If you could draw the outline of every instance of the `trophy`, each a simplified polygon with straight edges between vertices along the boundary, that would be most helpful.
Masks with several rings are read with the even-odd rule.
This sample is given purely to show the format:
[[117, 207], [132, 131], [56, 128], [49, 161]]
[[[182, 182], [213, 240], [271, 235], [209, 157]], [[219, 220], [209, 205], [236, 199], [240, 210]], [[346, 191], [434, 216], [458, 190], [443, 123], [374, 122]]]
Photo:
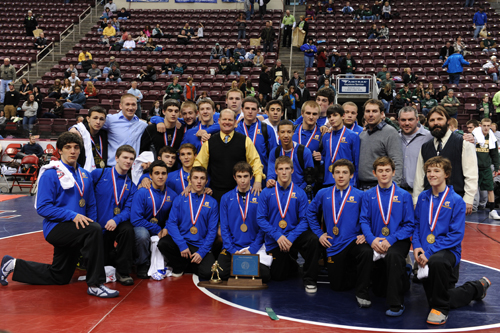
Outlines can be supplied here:
[[[223, 270], [220, 266], [218, 262], [219, 261], [215, 261], [211, 268], [211, 272], [212, 272], [211, 278], [209, 282], [212, 284], [218, 284], [222, 283], [222, 280], [220, 279], [219, 270]], [[218, 278], [214, 278], [214, 275], [218, 276], [216, 277]]]

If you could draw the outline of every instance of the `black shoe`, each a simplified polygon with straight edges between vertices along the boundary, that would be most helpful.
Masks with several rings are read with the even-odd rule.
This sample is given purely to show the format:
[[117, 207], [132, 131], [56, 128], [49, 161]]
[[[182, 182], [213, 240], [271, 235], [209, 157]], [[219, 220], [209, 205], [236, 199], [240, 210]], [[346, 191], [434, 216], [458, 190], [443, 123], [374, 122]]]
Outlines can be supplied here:
[[130, 276], [125, 274], [121, 274], [118, 272], [116, 272], [116, 277], [118, 282], [125, 286], [129, 286], [134, 285], [134, 280]]
[[150, 278], [148, 274], [149, 266], [148, 264], [142, 264], [137, 267], [137, 277], [141, 279], [148, 279]]

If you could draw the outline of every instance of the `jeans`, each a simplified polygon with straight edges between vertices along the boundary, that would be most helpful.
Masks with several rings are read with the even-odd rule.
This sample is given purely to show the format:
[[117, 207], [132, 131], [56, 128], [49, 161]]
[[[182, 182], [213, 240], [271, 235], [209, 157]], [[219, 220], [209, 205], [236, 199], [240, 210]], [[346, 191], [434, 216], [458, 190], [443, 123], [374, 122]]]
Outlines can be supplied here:
[[85, 81], [83, 82], [92, 81], [94, 83], [98, 81], [98, 78], [95, 78], [91, 79], [87, 78], [83, 80]]
[[461, 73], [449, 73], [449, 84], [459, 84], [460, 76]]
[[77, 112], [81, 109], [83, 108], [82, 105], [75, 103], [73, 103], [67, 102], [63, 104], [64, 108], [72, 108], [76, 109]]
[[473, 7], [474, 3], [474, 0], [466, 0], [465, 2], [465, 6], [463, 7]]
[[149, 267], [150, 259], [150, 237], [155, 235], [147, 229], [143, 227], [134, 227], [135, 237], [136, 253], [136, 257], [135, 264], [140, 265], [147, 264]]
[[245, 39], [246, 37], [246, 31], [244, 30], [238, 30], [238, 39]]
[[385, 101], [387, 100], [383, 99], [381, 100], [385, 108], [385, 113], [388, 114], [390, 109], [390, 101]]
[[348, 78], [354, 78], [354, 74], [352, 73], [347, 73], [344, 75]]
[[231, 71], [230, 75], [235, 75], [240, 76], [240, 72], [236, 71]]
[[[115, 81], [118, 83], [120, 83], [122, 81], [121, 78], [119, 78]], [[105, 80], [106, 83], [114, 80], [110, 80], [109, 78], [106, 78], [106, 82]]]
[[3, 104], [5, 96], [6, 91], [8, 91], [8, 84], [13, 81], [11, 80], [2, 80], [4, 79], [0, 80], [0, 103]]
[[33, 126], [36, 122], [37, 118], [36, 116], [30, 117], [23, 116], [23, 127], [25, 131], [31, 131], [33, 127]]
[[313, 67], [314, 57], [315, 56], [309, 57], [311, 56], [304, 56], [305, 68], [305, 72], [307, 68]]
[[264, 41], [263, 47], [263, 51], [264, 53], [269, 52], [273, 52], [273, 42], [271, 41], [268, 42]]
[[363, 18], [362, 16], [363, 20], [374, 20], [374, 16], [363, 16]]
[[110, 67], [104, 67], [103, 72], [103, 74], [107, 74], [111, 69]]
[[384, 13], [383, 14], [384, 18], [386, 19], [390, 19], [391, 17], [390, 13], [386, 13], [388, 12]]
[[480, 32], [484, 26], [485, 25], [478, 26], [477, 24], [474, 32], [474, 37], [472, 38], [478, 38]]
[[127, 17], [119, 17], [116, 19], [121, 20], [127, 20]]
[[422, 108], [422, 114], [425, 116], [427, 116], [428, 112], [429, 114], [430, 109], [428, 108]]
[[488, 49], [486, 48], [481, 51], [483, 52], [497, 52], [496, 48], [494, 48]]
[[254, 15], [254, 3], [251, 3], [250, 6], [251, 9], [250, 14], [253, 15]]
[[492, 73], [491, 75], [494, 82], [496, 83], [498, 80], [498, 73]]
[[46, 112], [46, 114], [45, 112], [41, 118], [59, 118], [56, 114], [48, 112]]
[[370, 39], [375, 39], [378, 37], [374, 34], [372, 34], [367, 38]]
[[169, 76], [173, 74], [171, 73], [173, 72], [169, 71], [166, 73], [162, 73], [159, 75], [169, 75]]
[[250, 20], [251, 18], [251, 11], [246, 11], [246, 20]]

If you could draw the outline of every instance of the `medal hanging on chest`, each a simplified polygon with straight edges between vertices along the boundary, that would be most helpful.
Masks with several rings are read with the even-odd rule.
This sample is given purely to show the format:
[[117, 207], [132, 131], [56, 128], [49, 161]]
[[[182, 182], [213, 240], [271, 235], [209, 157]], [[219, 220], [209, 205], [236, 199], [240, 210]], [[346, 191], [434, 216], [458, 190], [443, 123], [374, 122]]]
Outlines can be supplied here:
[[278, 183], [276, 183], [275, 188], [275, 193], [281, 219], [278, 224], [281, 229], [285, 229], [287, 226], [287, 222], [285, 219], [286, 215], [288, 211], [291, 199], [291, 196], [293, 192], [294, 185], [293, 183], [291, 184], [285, 207], [283, 211], [282, 206], [280, 200], [278, 189]]
[[250, 190], [246, 193], [244, 206], [245, 204], [245, 209], [243, 210], [240, 203], [240, 196], [238, 192], [238, 189], [236, 189], [236, 193], [238, 204], [238, 205], [243, 222], [240, 227], [241, 232], [247, 232], [248, 228], [247, 224], [246, 226], [246, 221], [250, 199]]
[[333, 172], [333, 164], [335, 161], [340, 147], [340, 143], [341, 143], [346, 130], [346, 128], [344, 125], [340, 136], [335, 149], [334, 153], [332, 153], [332, 147], [333, 143], [332, 141], [333, 137], [333, 133], [334, 132], [330, 133], [330, 145], [329, 145], [331, 160], [331, 165], [329, 166], [329, 170], [332, 174]]
[[117, 184], [114, 172], [115, 172], [115, 168], [113, 167], [111, 171], [113, 184], [114, 194], [115, 205], [116, 205], [113, 211], [115, 216], [116, 215], [120, 214], [121, 210], [119, 207], [122, 198], [125, 190], [128, 178], [128, 175], [126, 175], [124, 183], [119, 197], [118, 198], [117, 188]]
[[99, 143], [100, 141], [99, 150], [92, 137], [93, 136], [90, 136], [91, 140], [97, 154], [101, 160], [99, 164], [100, 168], [104, 168], [105, 167], [105, 163], [103, 159], [103, 150], [102, 139], [100, 135], [99, 137]]
[[169, 145], [168, 140], [167, 130], [166, 132], [165, 130], [164, 137], [164, 142], [166, 146], [168, 146], [173, 147], [176, 139], [177, 131], [177, 127], [175, 127], [173, 137]]
[[85, 207], [86, 202], [84, 198], [85, 185], [83, 177], [80, 169], [78, 169], [78, 173], [79, 173], [82, 186], [81, 189], [77, 182], [75, 179], [75, 184], [81, 197], [79, 201], [79, 207], [83, 208], [84, 207]]
[[197, 210], [196, 215], [193, 214], [192, 194], [191, 192], [188, 197], [189, 201], [190, 210], [190, 214], [192, 226], [190, 229], [190, 233], [194, 235], [198, 233], [198, 228], [195, 226], [198, 219], [200, 215], [206, 195], [207, 194], [204, 194], [202, 199]]
[[[313, 132], [311, 136], [305, 145], [305, 147], [309, 147], [309, 146], [315, 135], [317, 131], [318, 127], [316, 124]], [[301, 124], [299, 128], [298, 138], [299, 144], [303, 144], [301, 143], [302, 139], [302, 129], [303, 125]]]
[[437, 221], [439, 217], [440, 211], [445, 200], [449, 192], [449, 188], [448, 185], [439, 203], [439, 205], [437, 209], [436, 214], [433, 219], [432, 213], [433, 215], [433, 196], [431, 192], [430, 196], [429, 215], [429, 225], [431, 233], [428, 235], [426, 239], [429, 244], [434, 244], [436, 239], [434, 234], [433, 233], [435, 228], [437, 224]]
[[380, 192], [379, 190], [379, 186], [377, 184], [376, 190], [379, 209], [384, 225], [384, 226], [381, 231], [382, 235], [386, 237], [390, 235], [390, 231], [388, 227], [390, 221], [392, 210], [394, 194], [395, 194], [395, 188], [394, 183], [391, 187], [390, 199], [389, 200], [387, 216], [385, 216], [383, 209]]
[[154, 224], [158, 224], [158, 218], [156, 217], [158, 213], [162, 208], [166, 200], [167, 196], [167, 190], [165, 190], [165, 194], [162, 201], [161, 205], [158, 209], [157, 211], [156, 206], [156, 204], [154, 196], [152, 191], [150, 187], [148, 190], [150, 192], [151, 200], [152, 200], [153, 216], [150, 220], [150, 222]]
[[339, 236], [340, 231], [337, 225], [339, 221], [346, 203], [346, 202], [351, 190], [351, 186], [348, 187], [347, 191], [343, 200], [342, 201], [341, 205], [340, 205], [338, 214], [337, 215], [336, 206], [336, 195], [335, 191], [336, 187], [334, 186], [332, 190], [332, 211], [334, 222], [334, 226], [332, 230], [332, 232], [335, 236]]

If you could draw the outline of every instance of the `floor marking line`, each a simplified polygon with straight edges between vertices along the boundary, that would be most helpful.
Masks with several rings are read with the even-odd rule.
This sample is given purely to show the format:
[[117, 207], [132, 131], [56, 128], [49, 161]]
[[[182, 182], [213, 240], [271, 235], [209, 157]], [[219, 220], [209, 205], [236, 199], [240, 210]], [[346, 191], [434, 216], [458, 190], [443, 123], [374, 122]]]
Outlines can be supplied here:
[[0, 240], [16, 237], [26, 235], [32, 234], [40, 232], [42, 232], [42, 230], [38, 230], [40, 231], [34, 231], [20, 234], [14, 235], [3, 237], [0, 238]]

